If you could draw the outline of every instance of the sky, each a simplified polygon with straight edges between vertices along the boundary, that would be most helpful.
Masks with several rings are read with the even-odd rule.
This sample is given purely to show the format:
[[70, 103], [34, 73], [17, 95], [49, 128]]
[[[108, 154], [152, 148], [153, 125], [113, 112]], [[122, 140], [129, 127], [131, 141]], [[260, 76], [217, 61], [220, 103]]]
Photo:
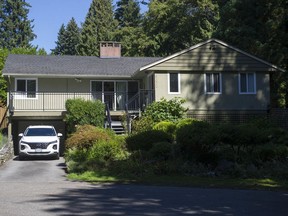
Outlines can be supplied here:
[[[84, 21], [89, 9], [92, 0], [26, 0], [30, 5], [28, 16], [29, 20], [34, 20], [32, 25], [34, 25], [33, 32], [37, 35], [36, 39], [32, 41], [32, 45], [38, 46], [38, 48], [44, 48], [48, 54], [51, 53], [51, 49], [55, 49], [58, 33], [62, 24], [67, 25], [73, 16], [79, 27]], [[113, 0], [113, 4], [116, 5], [116, 0]]]

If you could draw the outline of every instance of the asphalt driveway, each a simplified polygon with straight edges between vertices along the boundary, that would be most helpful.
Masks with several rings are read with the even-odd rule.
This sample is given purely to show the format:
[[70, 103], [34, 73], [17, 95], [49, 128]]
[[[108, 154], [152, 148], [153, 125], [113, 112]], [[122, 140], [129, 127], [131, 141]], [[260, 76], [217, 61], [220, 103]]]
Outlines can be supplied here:
[[65, 177], [65, 165], [63, 159], [57, 160], [42, 160], [20, 161], [16, 158], [7, 162], [4, 166], [0, 167], [0, 215], [3, 216], [67, 216], [82, 215], [86, 216], [103, 215], [109, 215], [158, 216], [191, 215], [212, 216], [217, 215], [232, 216], [288, 216], [288, 192], [253, 191], [249, 190], [212, 189], [196, 188], [151, 186], [138, 185], [100, 184], [96, 184], [68, 181]]

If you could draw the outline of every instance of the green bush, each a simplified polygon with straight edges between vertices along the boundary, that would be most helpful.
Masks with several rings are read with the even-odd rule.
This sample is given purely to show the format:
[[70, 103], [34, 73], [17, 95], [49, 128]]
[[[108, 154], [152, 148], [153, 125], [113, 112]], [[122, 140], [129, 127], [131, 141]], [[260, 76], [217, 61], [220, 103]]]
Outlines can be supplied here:
[[85, 101], [85, 100], [81, 98], [76, 98], [78, 99], [68, 99], [65, 104], [67, 113], [66, 111], [65, 120], [67, 125], [67, 129], [68, 133], [71, 133], [75, 131], [75, 127], [78, 125], [92, 125], [98, 127], [103, 127], [104, 125], [105, 111], [105, 106], [102, 102], [98, 100], [92, 101]]
[[208, 123], [199, 121], [199, 122], [196, 121], [191, 124], [188, 124], [183, 126], [178, 129], [176, 133], [176, 137], [177, 145], [178, 145], [183, 156], [188, 159], [199, 159], [199, 156], [213, 152], [215, 149], [215, 144], [217, 143], [215, 139], [215, 131], [213, 131], [213, 127]]
[[177, 122], [176, 127], [177, 129], [181, 128], [181, 127], [186, 125], [193, 124], [195, 122], [197, 122], [202, 121], [194, 118], [183, 118], [185, 119], [181, 119]]
[[175, 123], [167, 121], [162, 121], [153, 126], [153, 130], [160, 130], [172, 135], [175, 134], [176, 128], [176, 127]]
[[153, 119], [154, 122], [169, 121], [176, 122], [177, 120], [185, 117], [187, 109], [183, 107], [183, 105], [185, 103], [185, 99], [176, 98], [169, 100], [163, 98], [159, 101], [156, 101], [149, 105], [147, 107], [144, 113], [143, 112], [143, 116], [148, 116]]
[[162, 160], [166, 160], [173, 159], [173, 144], [172, 144], [169, 142], [160, 142], [153, 144], [153, 145], [149, 152], [150, 152], [152, 159]]
[[134, 120], [132, 122], [132, 133], [137, 133], [151, 130], [153, 129], [153, 125], [155, 124], [152, 118], [148, 116], [144, 116], [146, 117], [140, 117], [140, 119]]
[[135, 134], [133, 134], [129, 136], [126, 138], [127, 148], [130, 151], [136, 151], [141, 150], [148, 151], [152, 148], [153, 144], [161, 142], [168, 142], [172, 143], [172, 136], [163, 131], [155, 130], [151, 130], [149, 131], [145, 131]]
[[92, 147], [94, 143], [101, 141], [107, 141], [111, 140], [114, 135], [113, 131], [107, 130], [108, 129], [98, 128], [97, 127], [90, 125], [81, 125], [76, 127], [76, 132], [73, 133], [66, 141], [66, 147], [69, 148], [84, 149], [88, 149]]
[[286, 160], [288, 156], [288, 147], [284, 145], [279, 145], [267, 144], [257, 147], [257, 148], [253, 154], [253, 158], [256, 159], [260, 160], [260, 162], [271, 161], [275, 160], [282, 161]]
[[124, 141], [119, 141], [119, 139], [114, 139], [106, 141], [103, 140], [99, 141], [92, 146], [89, 151], [89, 154], [87, 160], [91, 162], [96, 166], [101, 168], [105, 168], [109, 167], [110, 164], [115, 161], [124, 160], [128, 158], [128, 152], [126, 151]]

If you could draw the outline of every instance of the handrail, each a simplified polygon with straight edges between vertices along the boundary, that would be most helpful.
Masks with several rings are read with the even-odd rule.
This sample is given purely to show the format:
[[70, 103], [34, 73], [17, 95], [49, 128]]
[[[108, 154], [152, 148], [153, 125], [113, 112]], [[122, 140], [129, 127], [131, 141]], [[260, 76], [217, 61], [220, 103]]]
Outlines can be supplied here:
[[111, 129], [112, 127], [112, 120], [109, 107], [109, 104], [107, 102], [105, 103], [106, 115], [107, 119], [109, 128]]

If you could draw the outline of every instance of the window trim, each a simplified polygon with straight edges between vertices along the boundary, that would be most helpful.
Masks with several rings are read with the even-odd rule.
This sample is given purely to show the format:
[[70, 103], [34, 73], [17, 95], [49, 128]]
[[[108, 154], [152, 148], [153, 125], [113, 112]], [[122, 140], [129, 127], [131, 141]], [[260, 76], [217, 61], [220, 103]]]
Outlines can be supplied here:
[[[168, 94], [181, 94], [181, 79], [180, 72], [171, 72], [173, 71], [167, 73], [168, 80], [167, 78], [168, 82]], [[176, 92], [171, 92], [170, 89], [171, 91], [170, 84], [170, 75], [172, 74], [177, 74], [178, 76], [178, 91]]]
[[[216, 94], [214, 95], [219, 94], [217, 95], [221, 94], [222, 94], [222, 73], [218, 72], [207, 72], [209, 73], [204, 73], [204, 90], [205, 94]], [[207, 89], [207, 74], [215, 74], [219, 74], [219, 92], [208, 92]], [[214, 75], [212, 77], [213, 81], [214, 79]], [[214, 83], [213, 86], [214, 88]]]
[[[239, 72], [238, 77], [238, 84], [239, 94], [241, 95], [256, 94], [256, 73], [254, 72]], [[248, 77], [247, 75], [249, 74], [253, 74], [253, 82], [254, 90], [253, 92], [249, 92], [248, 89]], [[241, 74], [245, 74], [246, 76], [246, 84], [247, 82], [246, 86], [247, 84], [246, 88], [246, 92], [242, 92], [241, 89]]]
[[[38, 99], [38, 78], [22, 78], [18, 77], [20, 78], [15, 78], [15, 99], [21, 99], [30, 100], [34, 100]], [[27, 94], [27, 81], [29, 80], [34, 80], [36, 84], [34, 85], [36, 85], [35, 92], [35, 97], [28, 97]], [[17, 91], [18, 83], [17, 85], [18, 81], [19, 80], [25, 80], [25, 92], [23, 92]]]

